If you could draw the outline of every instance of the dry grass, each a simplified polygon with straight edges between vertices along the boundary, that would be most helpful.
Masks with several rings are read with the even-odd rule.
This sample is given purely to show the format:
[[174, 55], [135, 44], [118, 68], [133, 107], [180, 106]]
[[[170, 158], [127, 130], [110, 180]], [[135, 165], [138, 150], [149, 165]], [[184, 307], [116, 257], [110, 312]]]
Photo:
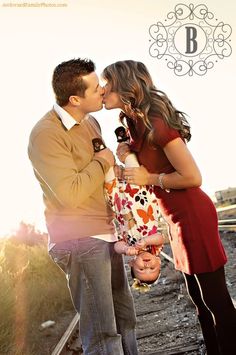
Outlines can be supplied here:
[[0, 240], [0, 346], [0, 354], [17, 355], [38, 355], [44, 353], [38, 350], [42, 347], [42, 334], [39, 329], [41, 323], [50, 319], [56, 321], [63, 312], [73, 309], [70, 299], [64, 275], [52, 261], [48, 255], [45, 244], [31, 245], [31, 246], [20, 243], [15, 240], [6, 239]]

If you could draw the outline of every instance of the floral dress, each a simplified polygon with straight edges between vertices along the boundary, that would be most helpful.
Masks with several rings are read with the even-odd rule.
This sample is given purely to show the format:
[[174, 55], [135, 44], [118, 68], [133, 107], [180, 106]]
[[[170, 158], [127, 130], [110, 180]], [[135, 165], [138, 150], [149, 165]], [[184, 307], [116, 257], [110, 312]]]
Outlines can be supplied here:
[[123, 239], [130, 245], [134, 245], [137, 241], [143, 237], [157, 233], [158, 229], [159, 207], [158, 209], [157, 199], [152, 186], [141, 186], [133, 185], [124, 181], [120, 181], [116, 178], [111, 181], [105, 183], [105, 192], [109, 203], [115, 214], [114, 222], [117, 236], [119, 240]]

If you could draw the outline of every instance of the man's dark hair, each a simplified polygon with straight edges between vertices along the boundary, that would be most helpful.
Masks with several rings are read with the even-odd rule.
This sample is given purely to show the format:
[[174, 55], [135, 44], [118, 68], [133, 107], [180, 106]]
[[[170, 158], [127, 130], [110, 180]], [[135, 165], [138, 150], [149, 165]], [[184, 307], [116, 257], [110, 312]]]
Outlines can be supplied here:
[[63, 62], [56, 67], [53, 74], [52, 80], [52, 84], [54, 92], [56, 97], [56, 101], [58, 105], [63, 106], [67, 104], [71, 95], [76, 95], [84, 97], [85, 91], [87, 87], [83, 80], [82, 76], [87, 75], [95, 71], [95, 64], [91, 60], [78, 58]]

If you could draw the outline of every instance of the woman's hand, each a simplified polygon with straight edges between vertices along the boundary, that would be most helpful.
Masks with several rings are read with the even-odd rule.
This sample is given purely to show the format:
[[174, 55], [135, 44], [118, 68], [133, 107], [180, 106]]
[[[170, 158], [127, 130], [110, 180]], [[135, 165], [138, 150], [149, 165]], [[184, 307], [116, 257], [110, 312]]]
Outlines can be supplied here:
[[128, 183], [132, 184], [141, 185], [139, 186], [145, 185], [149, 185], [150, 174], [147, 169], [143, 166], [139, 166], [141, 167], [131, 168], [125, 168], [124, 173], [124, 178]]
[[116, 154], [118, 158], [120, 161], [120, 162], [124, 163], [126, 158], [130, 153], [130, 149], [128, 144], [124, 142], [120, 142], [122, 143], [119, 143], [118, 148], [117, 146]]

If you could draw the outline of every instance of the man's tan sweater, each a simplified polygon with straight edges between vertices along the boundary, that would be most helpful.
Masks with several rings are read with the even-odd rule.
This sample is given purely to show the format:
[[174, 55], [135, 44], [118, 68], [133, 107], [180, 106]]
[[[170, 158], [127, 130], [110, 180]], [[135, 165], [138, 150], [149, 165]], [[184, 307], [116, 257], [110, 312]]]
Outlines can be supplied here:
[[50, 242], [56, 243], [67, 240], [102, 234], [109, 234], [114, 232], [114, 228], [112, 222], [112, 212], [105, 200], [103, 187], [104, 185], [104, 176], [110, 167], [104, 158], [95, 158], [92, 143], [93, 138], [101, 137], [100, 129], [96, 120], [91, 115], [80, 124], [75, 125], [69, 130], [67, 130], [54, 110], [51, 110], [36, 124], [31, 133], [29, 142], [28, 151], [29, 157], [32, 163], [35, 175], [39, 182], [43, 191], [43, 196], [46, 207], [45, 213], [47, 226], [50, 237]]

